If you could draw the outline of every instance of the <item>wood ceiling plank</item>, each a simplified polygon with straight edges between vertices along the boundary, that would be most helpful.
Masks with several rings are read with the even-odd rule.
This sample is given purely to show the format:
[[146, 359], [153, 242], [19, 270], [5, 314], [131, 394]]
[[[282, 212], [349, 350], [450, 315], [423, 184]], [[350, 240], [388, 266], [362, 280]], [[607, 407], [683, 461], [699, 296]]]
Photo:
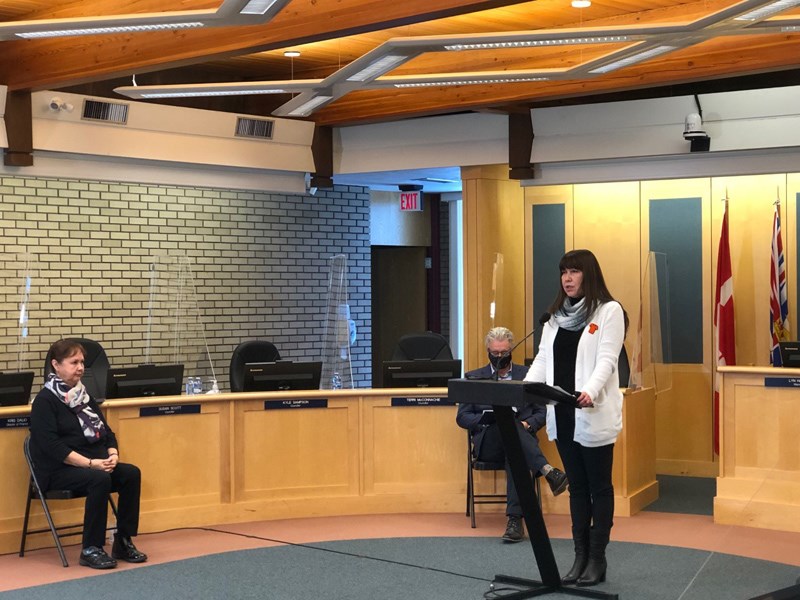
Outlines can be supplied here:
[[342, 0], [324, 3], [313, 0], [294, 0], [267, 25], [262, 26], [96, 36], [4, 42], [0, 68], [0, 80], [11, 89], [43, 89], [191, 64], [217, 58], [253, 52], [412, 23], [478, 10], [522, 2], [524, 0], [405, 0], [401, 2], [387, 2], [383, 0]]

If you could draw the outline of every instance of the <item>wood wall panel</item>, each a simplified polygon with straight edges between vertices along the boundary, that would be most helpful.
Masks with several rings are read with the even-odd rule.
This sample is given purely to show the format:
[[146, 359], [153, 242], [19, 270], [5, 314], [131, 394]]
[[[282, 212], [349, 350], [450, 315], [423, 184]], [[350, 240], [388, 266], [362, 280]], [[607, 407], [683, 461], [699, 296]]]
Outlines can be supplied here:
[[[508, 165], [492, 165], [484, 167], [462, 168], [463, 190], [464, 236], [465, 256], [464, 267], [466, 320], [464, 329], [465, 343], [465, 371], [483, 366], [486, 362], [483, 340], [486, 332], [493, 326], [506, 326], [521, 338], [525, 329], [524, 220], [524, 194], [518, 182], [508, 180]], [[497, 253], [503, 254], [503, 267], [501, 276], [497, 280], [497, 295], [493, 294], [493, 267]], [[490, 316], [490, 307], [493, 299], [496, 304], [494, 321]]]
[[[716, 237], [712, 235], [712, 222], [711, 181], [707, 178], [642, 181], [641, 196], [642, 207], [641, 250], [642, 261], [645, 266], [650, 246], [649, 233], [650, 227], [648, 205], [652, 201], [686, 198], [700, 198], [702, 206], [702, 230], [703, 332], [703, 365], [674, 364], [645, 374], [645, 383], [656, 385], [656, 409], [657, 468], [659, 473], [678, 475], [715, 476], [717, 472], [713, 447], [713, 390], [711, 376], [713, 333], [713, 298], [712, 255], [715, 261], [719, 234], [716, 228]], [[650, 363], [650, 334], [647, 315], [656, 308], [646, 292], [643, 296], [644, 320], [642, 348], [646, 365]], [[680, 319], [680, 315], [671, 315], [671, 319]], [[669, 285], [681, 285], [672, 280]]]

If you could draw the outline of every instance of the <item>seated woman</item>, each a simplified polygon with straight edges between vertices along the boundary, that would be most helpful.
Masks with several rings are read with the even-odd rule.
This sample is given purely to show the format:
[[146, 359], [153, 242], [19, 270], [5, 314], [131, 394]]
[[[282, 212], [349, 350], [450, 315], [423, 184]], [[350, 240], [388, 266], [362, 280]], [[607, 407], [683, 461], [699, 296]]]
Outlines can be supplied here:
[[[84, 371], [84, 349], [77, 341], [59, 340], [49, 349], [54, 371], [48, 378], [43, 389], [37, 394], [32, 405], [30, 422], [31, 440], [30, 449], [38, 480], [43, 489], [61, 489], [72, 490], [86, 495], [82, 549], [79, 563], [97, 569], [116, 568], [117, 559], [135, 563], [146, 562], [147, 556], [136, 549], [131, 540], [138, 532], [141, 474], [137, 466], [120, 462], [116, 437], [106, 421], [97, 403], [89, 396], [80, 380]], [[107, 524], [108, 496], [113, 490], [119, 493], [117, 530], [110, 557], [103, 548]]]

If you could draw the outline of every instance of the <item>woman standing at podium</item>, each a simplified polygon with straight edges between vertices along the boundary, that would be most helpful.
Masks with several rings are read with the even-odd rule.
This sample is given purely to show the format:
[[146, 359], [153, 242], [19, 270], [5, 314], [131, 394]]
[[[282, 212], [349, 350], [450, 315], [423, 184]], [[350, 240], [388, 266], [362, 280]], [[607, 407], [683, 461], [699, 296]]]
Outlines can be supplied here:
[[571, 569], [562, 579], [563, 583], [589, 587], [605, 580], [607, 565], [605, 553], [613, 523], [614, 499], [612, 468], [614, 444], [622, 426], [622, 395], [616, 366], [627, 328], [627, 317], [621, 305], [615, 301], [608, 290], [598, 260], [588, 249], [568, 251], [560, 260], [560, 290], [549, 310], [552, 316], [543, 328], [539, 351], [525, 379], [557, 386], [576, 394], [578, 409], [561, 403], [547, 406], [546, 428], [549, 440], [555, 440], [569, 480], [570, 510], [576, 558]]

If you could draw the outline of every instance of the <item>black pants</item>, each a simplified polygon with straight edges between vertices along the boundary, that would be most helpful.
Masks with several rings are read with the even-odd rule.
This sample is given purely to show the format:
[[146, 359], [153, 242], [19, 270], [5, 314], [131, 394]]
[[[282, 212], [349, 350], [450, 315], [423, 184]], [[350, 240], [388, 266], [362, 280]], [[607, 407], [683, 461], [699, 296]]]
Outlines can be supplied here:
[[[505, 461], [507, 488], [507, 506], [506, 515], [511, 516], [522, 516], [522, 509], [519, 502], [519, 498], [513, 483], [508, 462], [505, 459], [505, 454], [498, 425], [494, 424], [488, 427], [484, 434], [481, 442], [479, 460], [494, 462]], [[537, 437], [524, 428], [521, 423], [517, 422], [517, 429], [528, 469], [538, 476], [542, 468], [547, 464], [547, 460], [541, 451]]]
[[141, 474], [139, 468], [132, 464], [118, 463], [113, 472], [66, 466], [50, 475], [48, 487], [52, 489], [65, 489], [86, 495], [84, 516], [83, 547], [95, 546], [100, 547], [104, 546], [107, 523], [108, 497], [112, 490], [119, 493], [117, 527], [118, 535], [128, 537], [136, 536], [138, 532], [140, 505]]
[[614, 491], [612, 482], [613, 444], [597, 447], [585, 447], [571, 440], [562, 441], [560, 434], [557, 440], [557, 447], [565, 468], [569, 481], [570, 511], [572, 522], [573, 539], [588, 540], [591, 530], [598, 539], [608, 540], [613, 523], [614, 503]]

